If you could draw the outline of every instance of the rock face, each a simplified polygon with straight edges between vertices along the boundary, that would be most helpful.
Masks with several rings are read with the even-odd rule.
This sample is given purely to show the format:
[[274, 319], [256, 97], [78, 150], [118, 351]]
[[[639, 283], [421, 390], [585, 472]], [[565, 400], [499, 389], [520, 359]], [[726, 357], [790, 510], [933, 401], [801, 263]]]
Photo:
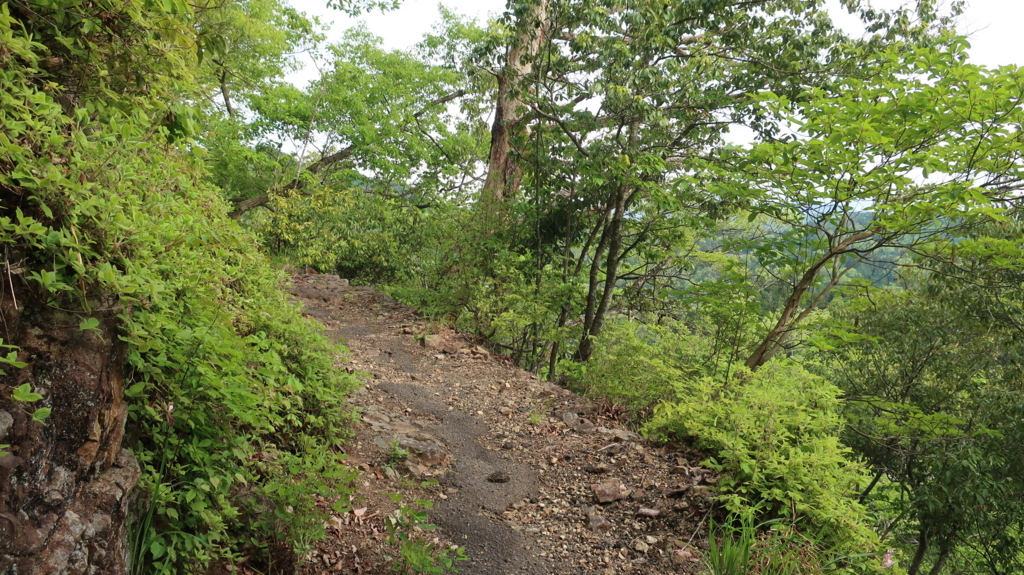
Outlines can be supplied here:
[[[24, 575], [102, 574], [119, 575], [127, 572], [125, 533], [127, 497], [140, 475], [139, 465], [129, 451], [121, 447], [128, 409], [123, 400], [124, 345], [118, 340], [116, 311], [113, 302], [93, 302], [93, 309], [106, 310], [92, 315], [99, 321], [98, 330], [84, 331], [77, 329], [82, 317], [45, 306], [46, 296], [21, 290], [16, 308], [9, 296], [0, 302], [6, 342], [19, 347], [19, 360], [28, 365], [20, 369], [4, 366], [7, 375], [0, 376], [0, 444], [9, 444], [8, 455], [0, 459], [0, 573]], [[17, 405], [10, 399], [13, 388], [27, 383], [45, 398], [30, 405]], [[29, 413], [40, 406], [53, 409], [44, 426], [32, 421]]]

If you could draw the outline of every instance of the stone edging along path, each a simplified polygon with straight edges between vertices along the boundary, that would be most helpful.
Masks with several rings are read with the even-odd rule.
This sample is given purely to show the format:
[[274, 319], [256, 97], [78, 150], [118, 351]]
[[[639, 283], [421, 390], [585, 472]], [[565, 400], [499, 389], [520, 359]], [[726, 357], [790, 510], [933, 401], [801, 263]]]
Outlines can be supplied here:
[[[371, 375], [350, 402], [362, 412], [353, 441], [346, 447], [350, 464], [361, 469], [351, 514], [330, 516], [327, 541], [316, 544], [299, 573], [390, 573], [394, 549], [385, 545], [384, 517], [399, 505], [384, 494], [401, 493], [405, 504], [419, 498], [434, 502], [428, 517], [440, 529], [423, 533], [439, 546], [464, 545], [469, 559], [456, 565], [464, 574], [579, 574], [700, 573], [700, 555], [706, 547], [706, 519], [711, 507], [709, 491], [718, 476], [697, 463], [706, 456], [680, 446], [656, 445], [610, 421], [607, 410], [511, 365], [456, 332], [425, 323], [411, 309], [368, 287], [352, 287], [334, 275], [296, 275], [288, 289], [304, 307], [304, 314], [322, 322], [328, 335], [345, 343], [351, 352], [339, 362], [339, 368]], [[395, 445], [409, 457], [396, 462]]]

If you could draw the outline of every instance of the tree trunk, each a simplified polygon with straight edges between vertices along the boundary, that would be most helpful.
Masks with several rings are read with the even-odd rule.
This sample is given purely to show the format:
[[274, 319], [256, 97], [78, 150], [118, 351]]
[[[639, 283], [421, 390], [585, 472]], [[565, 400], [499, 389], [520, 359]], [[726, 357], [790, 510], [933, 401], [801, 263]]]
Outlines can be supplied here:
[[608, 246], [605, 265], [605, 275], [599, 304], [585, 327], [584, 335], [581, 340], [578, 356], [581, 361], [588, 361], [593, 351], [593, 339], [600, 335], [603, 326], [603, 322], [615, 290], [615, 285], [618, 279], [617, 272], [622, 256], [622, 229], [624, 218], [626, 190], [624, 185], [619, 187], [616, 197], [612, 217], [608, 224]]
[[943, 542], [940, 546], [939, 556], [933, 566], [928, 575], [939, 575], [944, 569], [952, 550], [952, 544], [949, 542]]
[[[3, 286], [0, 309], [6, 330], [4, 340], [20, 347], [19, 360], [28, 365], [20, 369], [5, 367], [6, 375], [0, 376], [0, 443], [9, 444], [9, 454], [0, 459], [0, 573], [16, 573], [20, 575], [85, 574], [98, 573], [120, 575], [128, 572], [128, 547], [126, 541], [127, 499], [141, 472], [133, 455], [121, 446], [128, 411], [123, 399], [123, 365], [125, 344], [119, 340], [116, 301], [95, 301], [94, 309], [108, 310], [90, 315], [100, 321], [98, 331], [79, 331], [80, 315], [62, 312], [46, 305], [47, 295], [30, 289], [13, 289], [17, 303], [13, 302], [10, 284]], [[31, 404], [15, 404], [11, 398], [12, 389], [25, 383], [45, 398]], [[40, 406], [53, 409], [44, 425], [33, 421], [29, 414]]]
[[[778, 321], [747, 360], [745, 364], [750, 370], [755, 370], [769, 361], [781, 348], [789, 334], [806, 314], [796, 315], [803, 297], [813, 284], [819, 272], [835, 258], [844, 253], [857, 242], [867, 239], [875, 235], [875, 231], [863, 231], [847, 238], [814, 263], [805, 272], [789, 296]], [[819, 297], [824, 295], [824, 291]]]
[[497, 75], [498, 87], [494, 120], [492, 126], [487, 176], [481, 193], [483, 199], [501, 201], [515, 192], [521, 180], [522, 169], [512, 150], [512, 140], [521, 131], [525, 108], [522, 96], [528, 89], [528, 78], [533, 70], [533, 62], [539, 53], [548, 29], [547, 14], [548, 0], [534, 0], [528, 11], [519, 22], [515, 43], [508, 50], [505, 68]]
[[907, 571], [907, 575], [918, 575], [929, 546], [929, 537], [927, 532], [923, 528], [919, 533], [918, 547], [911, 564]]
[[[606, 220], [614, 207], [614, 203], [610, 201], [603, 220], [602, 232], [591, 261], [591, 266], [589, 271], [588, 286], [583, 322], [583, 330], [580, 343], [574, 355], [574, 360], [579, 362], [586, 361], [592, 352], [592, 343], [590, 339], [590, 329], [593, 324], [598, 305], [598, 295], [599, 291], [601, 262], [609, 242], [611, 222]], [[581, 254], [582, 259], [586, 254]]]
[[235, 116], [235, 111], [229, 96], [229, 91], [227, 85], [227, 70], [222, 70], [220, 81], [220, 88], [224, 102], [226, 111], [229, 117], [233, 119]]

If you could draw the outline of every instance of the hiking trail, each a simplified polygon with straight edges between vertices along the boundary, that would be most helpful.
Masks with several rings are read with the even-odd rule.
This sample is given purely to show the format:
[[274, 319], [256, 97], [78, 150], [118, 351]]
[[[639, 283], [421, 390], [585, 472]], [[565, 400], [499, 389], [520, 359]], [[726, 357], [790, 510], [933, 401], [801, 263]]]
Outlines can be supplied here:
[[[711, 503], [709, 492], [718, 474], [698, 464], [706, 456], [681, 445], [657, 445], [615, 424], [614, 409], [584, 399], [559, 386], [541, 380], [461, 334], [422, 320], [412, 309], [371, 288], [353, 286], [333, 275], [312, 274], [295, 276], [287, 290], [303, 305], [303, 314], [322, 322], [328, 336], [345, 344], [350, 351], [337, 367], [365, 375], [365, 386], [352, 395], [351, 404], [361, 412], [348, 445], [349, 464], [361, 470], [350, 513], [330, 516], [327, 540], [317, 543], [297, 572], [303, 575], [342, 573], [390, 573], [396, 549], [386, 544], [385, 516], [418, 499], [433, 501], [428, 520], [439, 529], [420, 534], [442, 546], [464, 546], [468, 559], [455, 565], [465, 575], [698, 573]], [[400, 504], [386, 495], [400, 492]]]

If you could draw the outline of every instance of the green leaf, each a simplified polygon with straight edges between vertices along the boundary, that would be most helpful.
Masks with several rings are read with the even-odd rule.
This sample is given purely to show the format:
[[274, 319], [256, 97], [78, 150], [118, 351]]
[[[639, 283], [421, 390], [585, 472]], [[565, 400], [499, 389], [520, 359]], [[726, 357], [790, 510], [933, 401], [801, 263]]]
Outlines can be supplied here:
[[130, 387], [124, 392], [125, 396], [132, 398], [140, 397], [144, 395], [144, 391], [146, 386], [146, 382], [140, 382], [135, 384]]
[[32, 415], [32, 419], [37, 422], [41, 423], [50, 416], [52, 410], [49, 408], [43, 407], [45, 408], [40, 408], [34, 411]]
[[95, 318], [88, 318], [80, 322], [79, 329], [83, 331], [94, 330], [98, 331], [99, 320]]
[[16, 401], [21, 402], [34, 402], [43, 398], [43, 396], [37, 393], [32, 392], [31, 389], [30, 384], [27, 383], [15, 388], [12, 394], [12, 398]]

